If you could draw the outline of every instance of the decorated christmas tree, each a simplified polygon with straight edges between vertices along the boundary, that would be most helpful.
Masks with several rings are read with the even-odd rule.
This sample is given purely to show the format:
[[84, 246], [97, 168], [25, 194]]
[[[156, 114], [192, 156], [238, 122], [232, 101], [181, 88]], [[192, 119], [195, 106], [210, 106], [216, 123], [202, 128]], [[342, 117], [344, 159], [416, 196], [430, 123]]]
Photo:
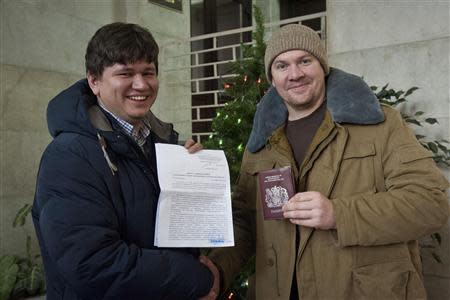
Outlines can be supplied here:
[[264, 42], [264, 36], [265, 32], [263, 22], [264, 22], [262, 14], [259, 8], [254, 5], [254, 16], [256, 23], [256, 29], [252, 34], [252, 45], [241, 45], [243, 56], [231, 65], [231, 72], [237, 75], [222, 83], [225, 95], [231, 99], [226, 105], [216, 111], [216, 116], [212, 124], [213, 133], [208, 140], [204, 142], [205, 148], [214, 149], [223, 149], [226, 155], [230, 169], [231, 182], [234, 184], [238, 175], [243, 153], [252, 127], [253, 117], [256, 109], [256, 105], [268, 88], [268, 84], [265, 77], [264, 68], [264, 55], [266, 46]]

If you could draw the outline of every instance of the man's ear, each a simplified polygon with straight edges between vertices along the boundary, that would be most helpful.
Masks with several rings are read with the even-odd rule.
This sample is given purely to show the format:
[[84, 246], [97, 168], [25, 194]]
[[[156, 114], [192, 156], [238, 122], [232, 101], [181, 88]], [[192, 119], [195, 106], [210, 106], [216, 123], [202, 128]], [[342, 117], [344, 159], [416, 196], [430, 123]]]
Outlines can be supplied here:
[[95, 76], [88, 72], [86, 76], [87, 78], [88, 83], [94, 95], [99, 96], [100, 89], [99, 88], [99, 79]]

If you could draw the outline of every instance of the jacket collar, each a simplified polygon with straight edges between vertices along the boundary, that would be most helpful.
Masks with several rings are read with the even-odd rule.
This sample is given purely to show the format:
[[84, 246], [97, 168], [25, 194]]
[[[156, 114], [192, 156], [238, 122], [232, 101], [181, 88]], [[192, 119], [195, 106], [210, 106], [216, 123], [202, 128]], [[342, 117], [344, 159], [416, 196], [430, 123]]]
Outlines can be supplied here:
[[[335, 68], [331, 68], [329, 76], [327, 77], [326, 88], [327, 109], [330, 111], [333, 121], [337, 123], [363, 124], [368, 125], [373, 124], [377, 124], [384, 121], [384, 115], [382, 111], [378, 100], [367, 84], [359, 77]], [[264, 146], [274, 130], [284, 124], [287, 119], [288, 113], [286, 106], [274, 87], [271, 87], [258, 104], [254, 118], [253, 127], [247, 144], [247, 148], [250, 152], [254, 153], [258, 151]]]
[[[160, 120], [150, 111], [149, 111], [145, 118], [150, 126], [152, 131], [161, 139], [168, 142], [172, 143], [176, 143], [178, 139], [178, 133], [173, 130], [173, 125], [169, 123], [166, 123]], [[88, 110], [89, 118], [93, 126], [98, 130], [105, 132], [112, 132], [113, 130], [111, 123], [108, 119], [105, 114], [98, 105], [92, 105]]]

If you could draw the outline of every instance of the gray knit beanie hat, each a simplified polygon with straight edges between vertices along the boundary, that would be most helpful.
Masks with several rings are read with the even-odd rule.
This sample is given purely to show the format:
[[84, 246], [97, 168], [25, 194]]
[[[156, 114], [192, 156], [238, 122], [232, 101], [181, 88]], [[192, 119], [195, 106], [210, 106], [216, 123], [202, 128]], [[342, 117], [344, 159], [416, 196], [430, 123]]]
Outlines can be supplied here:
[[326, 75], [329, 73], [329, 67], [325, 48], [318, 34], [312, 29], [306, 26], [298, 24], [291, 24], [283, 27], [273, 33], [267, 44], [265, 55], [265, 68], [267, 79], [270, 84], [272, 80], [271, 71], [271, 66], [274, 59], [280, 54], [290, 50], [303, 50], [311, 54], [318, 59]]

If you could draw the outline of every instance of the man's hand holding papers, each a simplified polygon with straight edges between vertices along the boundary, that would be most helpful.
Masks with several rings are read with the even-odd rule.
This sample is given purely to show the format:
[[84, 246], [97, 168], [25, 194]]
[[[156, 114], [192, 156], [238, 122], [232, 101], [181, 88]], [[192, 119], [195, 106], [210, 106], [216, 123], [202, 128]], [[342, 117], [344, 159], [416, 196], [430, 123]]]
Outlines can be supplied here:
[[190, 154], [188, 150], [182, 146], [167, 144], [155, 144], [156, 151], [158, 175], [161, 191], [159, 198], [155, 232], [155, 246], [164, 247], [217, 247], [234, 246], [234, 242], [231, 207], [231, 197], [228, 165], [223, 150], [204, 150]]

